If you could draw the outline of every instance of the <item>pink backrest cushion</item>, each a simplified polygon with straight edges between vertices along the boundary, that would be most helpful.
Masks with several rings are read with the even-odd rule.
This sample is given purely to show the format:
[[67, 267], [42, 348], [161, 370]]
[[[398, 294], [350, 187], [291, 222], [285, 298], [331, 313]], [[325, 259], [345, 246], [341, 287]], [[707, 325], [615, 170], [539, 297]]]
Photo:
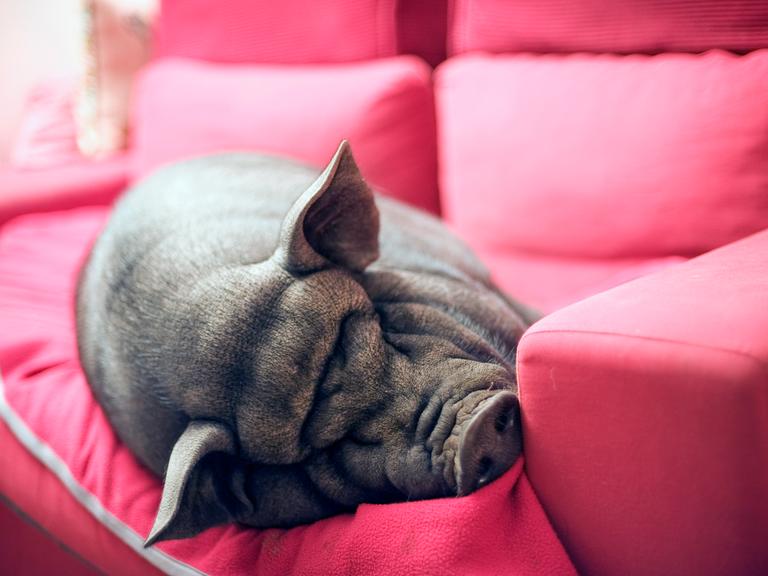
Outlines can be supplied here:
[[529, 253], [592, 257], [615, 256], [694, 255], [737, 239], [768, 225], [768, 50], [740, 56], [714, 51], [701, 55], [625, 56], [468, 56], [451, 59], [438, 69], [436, 84], [440, 135], [441, 187], [444, 213], [449, 221], [481, 250], [515, 250]]
[[324, 63], [351, 61], [392, 56], [397, 53], [396, 25], [396, 0], [330, 0], [319, 2], [312, 0], [227, 0], [163, 0], [157, 30], [157, 54], [161, 57], [190, 57], [219, 62]]
[[476, 50], [499, 52], [573, 52], [656, 53], [665, 51], [698, 52], [713, 48], [720, 48], [741, 52], [768, 47], [768, 3], [764, 0], [654, 0], [584, 0], [577, 2], [556, 0], [451, 0], [451, 24], [449, 30], [449, 55]]
[[429, 67], [417, 58], [404, 56], [355, 64], [294, 66], [212, 64], [187, 60], [169, 59], [157, 61], [148, 68], [140, 80], [134, 99], [134, 149], [138, 176], [144, 175], [161, 164], [191, 156], [228, 150], [254, 150], [291, 156], [320, 167], [328, 161], [342, 139], [348, 139], [364, 176], [383, 192], [433, 212], [438, 210], [435, 121]]

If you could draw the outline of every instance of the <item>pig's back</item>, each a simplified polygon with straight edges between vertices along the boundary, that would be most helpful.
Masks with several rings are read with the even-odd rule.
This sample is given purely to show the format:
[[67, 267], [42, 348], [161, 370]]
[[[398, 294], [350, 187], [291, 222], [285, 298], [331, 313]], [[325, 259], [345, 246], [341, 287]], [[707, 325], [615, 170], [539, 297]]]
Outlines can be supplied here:
[[269, 257], [276, 242], [282, 217], [293, 202], [316, 178], [315, 171], [287, 160], [265, 156], [239, 154], [206, 157], [183, 162], [161, 169], [128, 192], [116, 207], [104, 240], [126, 255], [127, 261], [147, 250], [167, 251], [177, 259], [189, 259], [189, 265], [195, 270], [262, 261]]
[[[166, 253], [175, 261], [174, 269], [168, 270], [169, 280], [186, 268], [197, 273], [222, 267], [259, 262], [268, 259], [275, 250], [282, 220], [292, 204], [317, 178], [319, 170], [282, 158], [253, 154], [224, 154], [188, 160], [162, 169], [129, 192], [116, 208], [107, 236], [113, 248], [120, 252], [119, 260], [128, 263], [150, 250]], [[376, 200], [381, 215], [380, 258], [372, 267], [434, 272], [449, 275], [460, 275], [487, 282], [487, 272], [463, 243], [447, 232], [438, 218], [378, 194]]]

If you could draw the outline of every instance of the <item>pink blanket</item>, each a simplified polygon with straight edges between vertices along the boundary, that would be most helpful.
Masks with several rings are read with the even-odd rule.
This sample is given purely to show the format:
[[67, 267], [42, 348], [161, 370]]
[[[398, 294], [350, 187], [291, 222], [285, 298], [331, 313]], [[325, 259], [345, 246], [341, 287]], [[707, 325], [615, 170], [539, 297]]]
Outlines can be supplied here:
[[[520, 462], [500, 479], [469, 497], [384, 505], [362, 505], [355, 514], [340, 516], [290, 530], [252, 530], [232, 525], [214, 528], [193, 539], [167, 542], [145, 551], [140, 544], [151, 525], [160, 496], [161, 482], [142, 467], [116, 438], [91, 394], [78, 365], [73, 326], [72, 301], [77, 270], [92, 239], [102, 227], [108, 212], [106, 208], [83, 208], [75, 210], [26, 216], [9, 223], [0, 234], [0, 363], [3, 378], [0, 415], [22, 444], [50, 469], [83, 506], [81, 514], [91, 513], [137, 553], [162, 570], [174, 573], [247, 574], [271, 575], [296, 574], [463, 574], [567, 575], [576, 573], [542, 510]], [[36, 490], [34, 479], [20, 478], [18, 489]], [[117, 569], [122, 559], [115, 555], [113, 561]]]

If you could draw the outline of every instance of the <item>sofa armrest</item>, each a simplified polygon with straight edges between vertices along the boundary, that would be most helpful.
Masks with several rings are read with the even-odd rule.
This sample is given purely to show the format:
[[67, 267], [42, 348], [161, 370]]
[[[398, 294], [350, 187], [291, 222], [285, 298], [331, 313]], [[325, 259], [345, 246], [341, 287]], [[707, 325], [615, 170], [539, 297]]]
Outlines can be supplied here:
[[768, 412], [768, 234], [767, 230], [654, 275], [628, 283], [551, 314], [532, 327], [520, 341], [518, 364], [527, 472], [534, 488], [578, 570], [586, 574], [768, 574]]
[[130, 158], [124, 154], [106, 160], [94, 161], [87, 160], [46, 169], [30, 170], [7, 167], [0, 168], [0, 226], [12, 218], [25, 213], [61, 210], [83, 205], [105, 205], [111, 203], [128, 183], [130, 168]]

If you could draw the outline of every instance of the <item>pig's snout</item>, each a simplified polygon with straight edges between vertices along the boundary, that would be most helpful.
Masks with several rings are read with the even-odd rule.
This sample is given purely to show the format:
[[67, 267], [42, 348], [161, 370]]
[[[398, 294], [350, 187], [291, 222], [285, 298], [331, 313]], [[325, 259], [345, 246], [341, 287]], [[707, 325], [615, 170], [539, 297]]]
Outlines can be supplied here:
[[483, 402], [479, 410], [473, 416], [461, 435], [458, 452], [455, 457], [455, 473], [458, 495], [466, 495], [499, 477], [516, 461], [522, 450], [519, 401], [515, 394], [509, 391], [501, 391]]

